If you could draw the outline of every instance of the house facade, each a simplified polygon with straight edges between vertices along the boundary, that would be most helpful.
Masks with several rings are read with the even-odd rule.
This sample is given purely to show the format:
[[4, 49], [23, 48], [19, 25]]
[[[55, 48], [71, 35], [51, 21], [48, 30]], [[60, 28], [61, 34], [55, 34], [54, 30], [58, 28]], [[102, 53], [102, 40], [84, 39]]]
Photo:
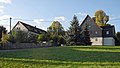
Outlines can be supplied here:
[[112, 24], [112, 26], [103, 26], [101, 27], [96, 24], [94, 20], [95, 19], [92, 19], [88, 14], [86, 17], [81, 24], [82, 25], [80, 25], [82, 30], [84, 30], [87, 24], [88, 26], [89, 31], [90, 35], [90, 38], [93, 46], [94, 45], [107, 45], [105, 46], [110, 45], [115, 45], [115, 38], [114, 40], [115, 36], [115, 28]]
[[32, 26], [28, 24], [24, 23], [20, 21], [19, 20], [15, 26], [14, 26], [12, 30], [19, 31], [19, 30], [27, 32], [29, 34], [33, 34], [37, 35], [42, 33], [46, 33], [47, 32], [43, 30], [36, 27], [37, 26]]

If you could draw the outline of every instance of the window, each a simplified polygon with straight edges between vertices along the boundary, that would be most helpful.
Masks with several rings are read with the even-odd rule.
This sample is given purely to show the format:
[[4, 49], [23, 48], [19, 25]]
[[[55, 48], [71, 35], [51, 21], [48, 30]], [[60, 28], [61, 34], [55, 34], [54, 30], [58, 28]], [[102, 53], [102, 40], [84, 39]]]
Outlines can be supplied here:
[[90, 28], [92, 26], [89, 25], [88, 27]]
[[97, 37], [95, 40], [96, 41], [98, 41]]
[[88, 21], [90, 22], [90, 18]]
[[18, 29], [20, 30], [20, 26]]
[[19, 29], [18, 26], [17, 29]]
[[97, 30], [96, 32], [95, 30], [95, 34], [98, 34]]
[[109, 31], [106, 31], [106, 34], [109, 34]]

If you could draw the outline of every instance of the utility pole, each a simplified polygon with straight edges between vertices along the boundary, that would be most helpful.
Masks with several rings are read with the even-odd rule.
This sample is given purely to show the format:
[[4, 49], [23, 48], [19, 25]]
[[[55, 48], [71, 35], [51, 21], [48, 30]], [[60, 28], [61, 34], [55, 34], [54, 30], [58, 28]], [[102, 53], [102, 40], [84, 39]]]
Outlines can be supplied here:
[[10, 16], [10, 32], [11, 30], [11, 22], [12, 18]]
[[[11, 26], [11, 22], [12, 18], [10, 16], [10, 38], [12, 43], [13, 41], [12, 35]], [[12, 45], [12, 44], [11, 43], [11, 45]]]

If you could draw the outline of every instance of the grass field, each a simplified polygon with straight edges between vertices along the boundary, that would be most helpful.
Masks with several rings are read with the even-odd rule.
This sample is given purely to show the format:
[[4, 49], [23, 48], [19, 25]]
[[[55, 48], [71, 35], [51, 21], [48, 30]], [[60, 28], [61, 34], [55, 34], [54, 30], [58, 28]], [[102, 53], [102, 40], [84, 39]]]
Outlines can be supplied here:
[[64, 46], [66, 47], [48, 47], [32, 49], [26, 49], [10, 50], [3, 50], [5, 51], [0, 50], [0, 68], [120, 68], [120, 47], [116, 46], [68, 46], [70, 47]]

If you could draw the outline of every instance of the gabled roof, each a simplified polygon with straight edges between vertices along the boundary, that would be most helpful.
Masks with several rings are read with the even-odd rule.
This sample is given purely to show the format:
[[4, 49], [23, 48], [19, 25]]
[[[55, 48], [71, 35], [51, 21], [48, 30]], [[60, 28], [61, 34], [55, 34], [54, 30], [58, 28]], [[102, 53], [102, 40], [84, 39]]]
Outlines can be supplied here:
[[18, 23], [12, 28], [14, 29], [17, 25], [19, 23], [20, 23], [28, 29], [28, 31], [33, 32], [39, 34], [43, 33], [44, 31], [46, 34], [46, 31], [38, 28], [34, 26], [32, 26], [28, 24], [24, 23], [20, 21], [18, 21]]
[[92, 19], [88, 14], [82, 22], [80, 26], [82, 26], [88, 17], [92, 20], [92, 23], [95, 23], [97, 27], [98, 26], [101, 30], [101, 27], [97, 25], [93, 19]]

